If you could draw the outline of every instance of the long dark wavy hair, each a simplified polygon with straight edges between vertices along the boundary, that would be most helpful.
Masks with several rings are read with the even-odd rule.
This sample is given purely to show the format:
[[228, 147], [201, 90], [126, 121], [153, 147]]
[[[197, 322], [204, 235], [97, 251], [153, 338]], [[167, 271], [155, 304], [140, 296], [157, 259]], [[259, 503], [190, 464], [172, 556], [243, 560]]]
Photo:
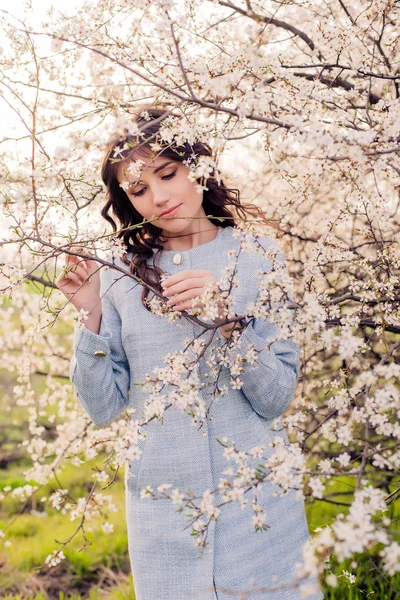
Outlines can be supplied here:
[[[166, 103], [156, 105], [141, 105], [132, 116], [132, 123], [136, 124], [137, 134], [129, 134], [128, 129], [124, 135], [113, 135], [107, 145], [101, 171], [102, 178], [107, 190], [107, 201], [100, 214], [111, 224], [117, 238], [122, 239], [127, 249], [121, 260], [128, 266], [131, 273], [143, 281], [142, 303], [148, 311], [147, 297], [150, 290], [146, 284], [150, 285], [162, 295], [161, 280], [162, 272], [157, 265], [151, 265], [146, 261], [153, 256], [153, 249], [163, 252], [161, 229], [150, 223], [145, 223], [138, 227], [145, 220], [134, 207], [118, 181], [117, 174], [119, 163], [132, 157], [161, 155], [179, 162], [194, 160], [201, 156], [212, 156], [212, 151], [209, 145], [199, 140], [192, 143], [185, 142], [178, 145], [174, 142], [168, 143], [161, 139], [159, 131], [165, 119], [174, 120], [183, 116], [174, 114], [172, 108]], [[203, 200], [202, 205], [208, 218], [220, 227], [237, 226], [235, 219], [230, 207], [244, 220], [247, 214], [252, 216], [257, 215], [268, 225], [276, 228], [276, 224], [267, 219], [260, 208], [253, 204], [241, 205], [239, 190], [226, 187], [222, 180], [217, 181], [214, 169], [204, 183], [208, 189], [203, 191]], [[150, 145], [157, 142], [162, 148], [157, 153], [151, 150]], [[128, 260], [127, 253], [132, 253], [132, 259]], [[109, 214], [110, 209], [118, 222]], [[203, 178], [197, 182], [204, 184]]]

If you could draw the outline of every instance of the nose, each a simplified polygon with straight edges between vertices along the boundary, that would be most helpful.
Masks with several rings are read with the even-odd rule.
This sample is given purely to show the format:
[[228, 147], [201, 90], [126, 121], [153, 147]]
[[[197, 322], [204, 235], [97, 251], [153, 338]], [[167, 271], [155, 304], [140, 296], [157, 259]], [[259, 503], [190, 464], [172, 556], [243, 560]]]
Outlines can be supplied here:
[[163, 212], [169, 206], [171, 197], [170, 192], [168, 192], [159, 186], [153, 188], [153, 200], [156, 211], [159, 213]]

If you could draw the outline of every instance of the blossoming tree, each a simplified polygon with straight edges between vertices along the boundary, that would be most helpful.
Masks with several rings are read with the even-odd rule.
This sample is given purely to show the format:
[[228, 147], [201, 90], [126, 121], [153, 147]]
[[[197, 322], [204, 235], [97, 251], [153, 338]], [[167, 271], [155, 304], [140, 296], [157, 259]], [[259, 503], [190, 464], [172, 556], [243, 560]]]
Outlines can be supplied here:
[[[55, 283], [63, 255], [81, 256], [96, 253], [99, 268], [110, 266], [125, 250], [117, 234], [108, 229], [98, 214], [105, 201], [98, 171], [105, 141], [112, 130], [132, 131], [131, 113], [143, 102], [166, 102], [184, 118], [168, 121], [162, 131], [163, 142], [203, 139], [214, 149], [212, 158], [190, 163], [192, 179], [206, 179], [213, 168], [226, 174], [246, 202], [254, 202], [281, 227], [290, 277], [278, 264], [270, 274], [260, 274], [260, 295], [250, 314], [258, 319], [276, 319], [282, 337], [294, 337], [301, 345], [301, 373], [295, 399], [276, 427], [285, 426], [293, 443], [287, 447], [279, 437], [267, 457], [266, 448], [239, 448], [229, 439], [220, 440], [227, 460], [226, 476], [218, 485], [225, 501], [248, 503], [255, 530], [268, 529], [268, 515], [262, 514], [253, 497], [262, 481], [273, 481], [278, 494], [294, 487], [310, 501], [344, 506], [335, 520], [315, 532], [299, 567], [299, 580], [310, 573], [335, 586], [335, 562], [367, 552], [383, 576], [396, 574], [400, 565], [400, 547], [397, 541], [395, 503], [399, 496], [400, 435], [399, 354], [399, 201], [400, 169], [398, 125], [400, 118], [398, 8], [394, 0], [321, 2], [316, 0], [262, 2], [213, 0], [100, 0], [79, 3], [73, 11], [50, 9], [41, 19], [26, 6], [22, 16], [2, 9], [1, 100], [8, 127], [1, 144], [1, 205], [4, 228], [1, 245], [2, 331], [6, 331], [0, 366], [17, 375], [13, 398], [29, 412], [26, 448], [33, 463], [24, 476], [38, 483], [2, 492], [25, 500], [69, 461], [77, 465], [84, 450], [87, 460], [106, 450], [109, 458], [87, 498], [67, 502], [67, 489], [60, 488], [47, 500], [75, 520], [114, 509], [112, 497], [98, 489], [115, 477], [108, 468], [138, 457], [149, 419], [161, 418], [165, 410], [182, 410], [197, 424], [208, 417], [203, 406], [190, 404], [182, 391], [179, 406], [164, 401], [155, 391], [166, 370], [161, 364], [157, 377], [142, 383], [151, 398], [143, 414], [128, 413], [102, 429], [96, 428], [74, 397], [67, 377], [72, 338], [60, 339], [52, 327], [55, 322], [85, 321], [61, 295]], [[185, 490], [171, 489], [166, 481], [159, 489], [145, 488], [141, 495], [174, 502], [190, 522], [198, 546], [206, 545], [207, 525], [220, 514], [211, 489], [196, 499]], [[226, 347], [232, 385], [240, 386], [241, 355], [235, 332]], [[216, 297], [210, 291], [201, 314], [185, 314], [206, 323], [215, 316]], [[50, 443], [43, 438], [48, 407], [57, 407], [49, 422], [63, 423]], [[251, 230], [268, 233], [259, 222], [243, 222], [238, 214], [237, 221], [245, 236]], [[292, 298], [295, 322], [289, 327], [288, 311], [279, 309], [281, 297]], [[46, 378], [46, 391], [38, 395], [32, 387], [32, 375], [39, 373]], [[337, 482], [345, 480], [349, 487], [349, 503], [338, 499]], [[167, 368], [178, 383], [181, 356], [175, 356]], [[46, 561], [51, 567], [64, 558], [62, 543]], [[167, 318], [157, 293], [150, 308]], [[251, 347], [244, 354], [245, 361], [256, 362], [258, 355]], [[225, 318], [232, 318], [232, 306], [227, 297]], [[248, 240], [243, 251], [256, 252]], [[193, 343], [189, 350], [200, 352], [202, 348]]]

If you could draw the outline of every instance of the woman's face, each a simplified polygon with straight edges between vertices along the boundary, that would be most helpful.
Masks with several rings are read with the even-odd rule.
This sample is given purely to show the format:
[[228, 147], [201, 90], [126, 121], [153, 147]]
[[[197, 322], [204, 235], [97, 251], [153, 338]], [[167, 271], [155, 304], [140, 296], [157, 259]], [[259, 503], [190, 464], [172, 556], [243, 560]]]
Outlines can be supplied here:
[[[196, 183], [188, 180], [189, 168], [184, 164], [166, 157], [158, 156], [154, 158], [134, 157], [119, 164], [117, 175], [119, 183], [126, 193], [131, 203], [143, 218], [150, 219], [155, 216], [160, 217], [152, 223], [155, 227], [159, 227], [167, 237], [184, 232], [190, 233], [201, 230], [206, 215], [202, 206], [203, 192], [196, 190]], [[159, 216], [165, 211], [179, 205], [179, 208], [170, 215]], [[203, 217], [203, 219], [186, 219], [182, 217]]]

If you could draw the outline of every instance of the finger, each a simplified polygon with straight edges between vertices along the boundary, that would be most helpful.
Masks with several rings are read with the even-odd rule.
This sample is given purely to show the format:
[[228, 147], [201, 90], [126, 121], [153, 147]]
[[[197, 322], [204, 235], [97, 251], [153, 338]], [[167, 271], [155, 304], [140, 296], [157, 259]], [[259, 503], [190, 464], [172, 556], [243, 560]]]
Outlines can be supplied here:
[[82, 260], [82, 264], [86, 267], [90, 269], [98, 268], [99, 264], [96, 259], [96, 255], [84, 249], [81, 253], [85, 256], [79, 259]]
[[80, 272], [80, 275], [85, 278], [87, 277], [88, 273], [93, 267], [97, 265], [96, 261], [86, 260], [80, 257], [76, 256], [72, 256], [66, 263], [65, 268], [73, 267], [74, 272]]
[[169, 276], [165, 278], [163, 282], [168, 288], [174, 285], [188, 281], [202, 279], [213, 274], [208, 270], [197, 270], [184, 270]]
[[[65, 254], [65, 266], [68, 266], [72, 264], [76, 264], [78, 262], [79, 258], [79, 257], [73, 254]], [[80, 251], [75, 247], [73, 247], [69, 250], [72, 252], [76, 252]]]
[[68, 274], [66, 275], [68, 276], [69, 273], [77, 274], [79, 278], [83, 280], [87, 277], [87, 273], [85, 269], [83, 268], [82, 264], [75, 263], [68, 265], [66, 268]]
[[170, 306], [179, 304], [185, 301], [190, 297], [187, 292], [186, 293], [174, 294], [172, 294], [168, 293], [167, 297], [168, 299], [167, 304]]
[[75, 254], [66, 254], [66, 261], [68, 261], [72, 263], [80, 262], [84, 263], [87, 262], [91, 262], [90, 259], [85, 259], [78, 255], [78, 254], [82, 254], [86, 256], [94, 256], [94, 255], [87, 251], [84, 247], [76, 246], [71, 246], [70, 251]]
[[191, 292], [183, 294], [179, 294], [170, 298], [167, 302], [168, 306], [174, 306], [176, 307], [184, 304], [188, 307], [191, 307], [191, 302], [200, 302], [199, 294], [192, 290]]
[[192, 278], [175, 284], [167, 287], [166, 291], [169, 296], [176, 295], [181, 295], [183, 300], [186, 298], [182, 294], [189, 293], [189, 295], [191, 291], [198, 291], [203, 289], [205, 284], [204, 280], [200, 278], [194, 279]]
[[201, 308], [202, 306], [201, 302], [196, 298], [195, 298], [183, 302], [178, 304], [173, 307], [174, 310], [185, 310], [197, 308]]
[[[87, 276], [87, 269], [85, 268], [84, 267], [82, 262], [78, 262], [82, 260], [78, 258], [78, 261], [74, 260], [70, 261], [69, 263], [65, 265], [64, 270], [66, 274], [67, 278], [69, 273], [73, 273], [77, 274], [81, 278], [86, 278]], [[76, 256], [72, 258], [76, 259]]]
[[183, 270], [167, 277], [168, 281], [175, 282], [177, 282], [185, 278], [192, 277], [197, 277], [211, 275], [211, 272], [208, 270], [193, 269], [195, 270]]
[[84, 283], [83, 282], [78, 275], [72, 272], [70, 272], [67, 277], [64, 278], [80, 286]]
[[87, 268], [92, 270], [96, 268], [99, 268], [99, 264], [96, 260], [90, 259], [84, 259], [84, 264]]
[[78, 276], [81, 280], [85, 280], [87, 278], [88, 274], [86, 268], [84, 268], [83, 264], [77, 264], [77, 265], [73, 272], [78, 275]]

